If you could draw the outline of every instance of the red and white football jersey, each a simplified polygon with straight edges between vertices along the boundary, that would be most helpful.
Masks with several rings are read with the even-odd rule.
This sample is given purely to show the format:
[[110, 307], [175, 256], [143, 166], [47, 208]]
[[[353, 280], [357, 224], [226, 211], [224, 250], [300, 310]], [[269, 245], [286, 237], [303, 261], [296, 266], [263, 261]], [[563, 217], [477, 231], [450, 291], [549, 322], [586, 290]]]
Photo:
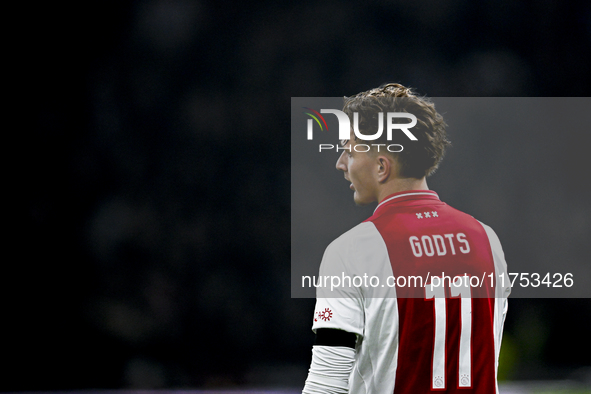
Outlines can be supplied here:
[[[504, 256], [499, 240], [491, 228], [440, 201], [435, 192], [420, 190], [393, 194], [380, 203], [371, 217], [338, 238], [326, 249], [320, 268], [320, 277], [324, 277], [324, 287], [318, 287], [313, 329], [326, 328], [340, 329], [357, 334], [355, 364], [349, 380], [350, 393], [377, 393], [412, 394], [439, 391], [451, 393], [498, 393], [496, 378], [497, 366], [509, 288], [502, 288], [499, 276], [507, 271]], [[339, 276], [340, 285], [331, 289], [331, 277]]]

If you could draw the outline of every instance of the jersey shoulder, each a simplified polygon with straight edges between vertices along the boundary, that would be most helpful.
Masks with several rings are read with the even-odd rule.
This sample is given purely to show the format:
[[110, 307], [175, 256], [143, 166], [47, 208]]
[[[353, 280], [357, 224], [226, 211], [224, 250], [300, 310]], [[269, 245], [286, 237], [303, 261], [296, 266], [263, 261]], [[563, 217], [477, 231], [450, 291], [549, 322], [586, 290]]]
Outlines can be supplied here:
[[327, 249], [335, 249], [340, 250], [353, 248], [357, 246], [365, 240], [375, 237], [379, 235], [374, 224], [372, 222], [364, 221], [344, 233], [331, 242], [327, 248]]
[[382, 236], [374, 224], [370, 222], [362, 222], [337, 238], [327, 247], [323, 257], [320, 270], [321, 274], [336, 274], [347, 273], [353, 275], [362, 275], [365, 273], [375, 272], [382, 269], [384, 265], [389, 265], [389, 258], [386, 244]]

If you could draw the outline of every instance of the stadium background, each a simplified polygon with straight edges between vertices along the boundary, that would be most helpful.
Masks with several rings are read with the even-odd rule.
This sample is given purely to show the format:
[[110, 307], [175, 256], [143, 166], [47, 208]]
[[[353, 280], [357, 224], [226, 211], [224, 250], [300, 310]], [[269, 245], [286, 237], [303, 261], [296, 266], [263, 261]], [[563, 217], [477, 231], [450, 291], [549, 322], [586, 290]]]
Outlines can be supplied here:
[[[405, 83], [430, 96], [588, 96], [590, 85], [591, 8], [587, 2], [431, 1], [306, 2], [294, 4], [164, 0], [106, 3], [92, 2], [77, 6], [46, 4], [23, 11], [19, 60], [30, 67], [24, 76], [18, 72], [25, 113], [18, 121], [20, 163], [16, 164], [18, 206], [25, 205], [8, 246], [17, 252], [6, 262], [3, 359], [8, 363], [2, 374], [2, 391], [93, 389], [301, 387], [306, 376], [313, 337], [310, 329], [313, 300], [290, 298], [290, 227], [289, 97], [350, 95], [390, 81]], [[513, 299], [507, 321], [501, 378], [510, 381], [549, 379], [589, 379], [591, 299]], [[561, 226], [561, 215], [543, 219], [528, 209], [521, 217], [492, 225], [504, 243], [508, 261], [533, 258], [527, 251], [559, 248], [568, 252], [567, 258], [588, 263], [591, 214], [587, 151], [590, 137], [573, 130], [558, 130], [560, 138], [523, 130], [523, 155], [550, 139], [554, 145], [546, 156], [554, 172], [548, 190], [561, 190], [559, 205], [579, 218], [570, 245], [541, 244], [535, 234]], [[494, 136], [482, 136], [470, 172], [508, 179], [503, 208], [516, 212], [535, 190], [516, 172], [494, 173], [494, 165], [515, 148], [494, 145]], [[493, 224], [496, 201], [479, 198], [483, 194], [466, 192], [447, 202]], [[514, 220], [535, 224], [531, 234], [517, 233]], [[440, 181], [460, 175], [447, 172], [443, 162]], [[504, 242], [517, 237], [521, 242]]]

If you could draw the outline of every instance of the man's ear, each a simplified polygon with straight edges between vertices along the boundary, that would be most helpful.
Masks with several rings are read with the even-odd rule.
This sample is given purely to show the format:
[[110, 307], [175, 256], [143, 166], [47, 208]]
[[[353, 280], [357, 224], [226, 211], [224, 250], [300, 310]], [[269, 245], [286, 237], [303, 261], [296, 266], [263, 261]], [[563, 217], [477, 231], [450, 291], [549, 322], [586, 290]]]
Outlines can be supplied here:
[[382, 183], [389, 179], [392, 174], [394, 170], [392, 161], [385, 156], [381, 155], [376, 157], [377, 163], [377, 178], [380, 183]]

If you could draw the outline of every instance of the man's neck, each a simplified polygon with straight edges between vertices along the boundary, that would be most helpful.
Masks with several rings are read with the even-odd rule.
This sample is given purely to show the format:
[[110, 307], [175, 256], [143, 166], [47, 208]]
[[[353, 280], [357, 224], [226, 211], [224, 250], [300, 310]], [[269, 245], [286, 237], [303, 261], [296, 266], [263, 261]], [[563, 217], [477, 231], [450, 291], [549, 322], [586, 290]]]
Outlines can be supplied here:
[[411, 178], [397, 178], [390, 181], [385, 184], [383, 184], [378, 193], [378, 203], [383, 201], [387, 197], [395, 193], [412, 190], [429, 190], [425, 176], [421, 179]]

